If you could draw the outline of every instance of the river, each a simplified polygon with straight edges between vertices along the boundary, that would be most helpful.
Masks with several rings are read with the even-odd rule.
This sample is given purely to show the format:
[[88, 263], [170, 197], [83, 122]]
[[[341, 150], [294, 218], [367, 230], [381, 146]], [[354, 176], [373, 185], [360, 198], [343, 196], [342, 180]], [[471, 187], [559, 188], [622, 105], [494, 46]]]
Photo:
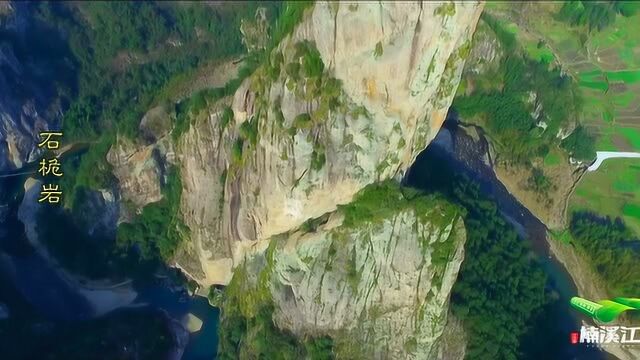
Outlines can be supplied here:
[[[506, 220], [510, 221], [524, 240], [531, 243], [533, 251], [549, 277], [549, 285], [560, 297], [553, 312], [558, 315], [557, 326], [561, 332], [567, 334], [565, 345], [558, 349], [559, 359], [601, 359], [605, 357], [598, 349], [576, 346], [569, 346], [568, 333], [579, 329], [582, 318], [569, 308], [569, 298], [577, 294], [576, 287], [566, 270], [550, 252], [546, 237], [546, 227], [511, 195], [496, 177], [493, 171], [487, 143], [482, 136], [482, 129], [476, 129], [480, 136], [470, 136], [464, 132], [454, 118], [450, 116], [436, 138], [418, 158], [412, 168], [420, 167], [427, 158], [435, 156], [445, 159], [459, 171], [478, 181], [483, 192], [495, 200]], [[17, 218], [17, 210], [23, 196], [22, 186], [26, 175], [10, 177], [0, 178], [0, 272], [0, 278], [7, 280], [13, 286], [12, 290], [27, 299], [41, 314], [54, 321], [83, 321], [91, 317], [91, 309], [85, 298], [60, 277], [47, 261], [36, 254], [30, 247], [21, 222]], [[204, 322], [200, 331], [191, 335], [182, 358], [188, 360], [213, 359], [216, 353], [219, 310], [210, 306], [205, 298], [188, 296], [183, 289], [177, 288], [167, 279], [157, 278], [151, 282], [136, 285], [137, 297], [133, 305], [142, 308], [149, 307], [164, 310], [171, 318], [180, 319], [191, 312]], [[410, 185], [420, 188], [420, 184], [411, 183], [411, 170], [406, 178]]]
[[[18, 218], [18, 209], [24, 197], [23, 185], [26, 179], [35, 169], [32, 163], [17, 171], [0, 178], [0, 276], [3, 306], [8, 308], [9, 316], [23, 316], [26, 309], [54, 323], [84, 322], [96, 317], [95, 310], [79, 288], [63, 276], [53, 264], [39, 254], [30, 244], [25, 233], [25, 227]], [[127, 311], [146, 311], [150, 309], [160, 310], [173, 319], [181, 321], [189, 312], [203, 321], [201, 329], [190, 336], [183, 353], [182, 359], [189, 360], [215, 359], [217, 350], [217, 328], [220, 310], [209, 305], [206, 298], [198, 296], [190, 297], [184, 288], [176, 285], [166, 278], [159, 277], [144, 283], [136, 283], [134, 287], [137, 295], [133, 303], [127, 306]], [[64, 155], [65, 157], [81, 155], [86, 147], [73, 147]]]
[[405, 181], [408, 185], [418, 188], [424, 188], [425, 184], [421, 184], [413, 174], [416, 168], [425, 167], [425, 162], [435, 159], [444, 160], [457, 172], [465, 174], [479, 184], [482, 192], [496, 202], [499, 210], [507, 221], [510, 222], [523, 240], [530, 242], [533, 252], [548, 276], [548, 285], [559, 297], [554, 306], [553, 312], [556, 317], [556, 332], [566, 334], [566, 342], [558, 342], [559, 349], [554, 349], [552, 355], [557, 359], [603, 359], [607, 356], [595, 348], [583, 346], [573, 346], [569, 344], [569, 332], [580, 330], [581, 321], [588, 320], [569, 307], [569, 299], [573, 296], [577, 296], [577, 288], [564, 266], [554, 257], [549, 248], [546, 226], [512, 196], [498, 179], [493, 171], [489, 145], [483, 135], [482, 129], [470, 126], [465, 131], [452, 110], [433, 142], [420, 154], [407, 175]]

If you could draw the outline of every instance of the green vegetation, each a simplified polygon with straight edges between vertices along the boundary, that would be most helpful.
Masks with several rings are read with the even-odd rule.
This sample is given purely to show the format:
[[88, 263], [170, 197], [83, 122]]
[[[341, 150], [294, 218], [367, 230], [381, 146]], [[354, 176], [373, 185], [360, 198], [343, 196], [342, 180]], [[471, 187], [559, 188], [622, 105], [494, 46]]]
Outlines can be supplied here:
[[305, 40], [305, 41], [296, 43], [296, 57], [302, 57], [302, 67], [303, 73], [306, 78], [318, 78], [322, 76], [324, 69], [324, 64], [322, 60], [319, 52], [316, 48], [315, 45], [310, 43], [309, 41]]
[[[76, 274], [80, 274], [92, 278], [104, 278], [108, 276], [114, 278], [122, 278], [128, 270], [132, 274], [136, 266], [135, 258], [115, 247], [106, 234], [101, 236], [99, 228], [94, 237], [86, 235], [87, 228], [82, 225], [85, 214], [72, 213], [60, 208], [47, 208], [38, 212], [36, 231], [40, 240], [55, 259], [66, 269]], [[80, 191], [76, 199], [78, 202], [86, 201], [86, 191]]]
[[[81, 160], [80, 169], [100, 164], [97, 174], [85, 173], [73, 178], [88, 183], [68, 184], [73, 189], [83, 186], [104, 187], [107, 164], [98, 154], [104, 155], [117, 136], [135, 138], [138, 134], [138, 124], [144, 113], [153, 105], [171, 98], [168, 87], [174, 80], [192, 74], [202, 65], [246, 55], [239, 28], [242, 19], [253, 19], [257, 7], [265, 7], [272, 32], [269, 46], [264, 52], [247, 54], [236, 78], [221, 88], [204, 90], [176, 106], [175, 128], [172, 135], [176, 139], [188, 129], [193, 116], [219, 98], [233, 93], [242, 80], [252, 73], [266, 56], [297, 23], [311, 2], [248, 2], [239, 7], [231, 3], [213, 7], [198, 3], [188, 4], [171, 4], [130, 2], [121, 4], [103, 2], [89, 3], [57, 3], [47, 2], [34, 5], [34, 16], [39, 20], [28, 34], [30, 44], [19, 45], [26, 51], [38, 51], [40, 58], [45, 51], [56, 61], [53, 82], [64, 99], [62, 104], [69, 103], [69, 110], [64, 112], [63, 126], [66, 142], [97, 140], [105, 147]], [[306, 68], [314, 69], [312, 60]], [[102, 179], [89, 179], [98, 175]], [[47, 37], [50, 43], [42, 42]]]
[[[533, 312], [546, 303], [544, 291], [545, 276], [540, 266], [528, 256], [530, 249], [518, 237], [513, 228], [504, 221], [497, 211], [495, 204], [481, 198], [478, 187], [462, 181], [454, 191], [460, 202], [464, 203], [469, 215], [465, 219], [467, 230], [467, 244], [466, 251], [468, 255], [459, 275], [460, 280], [454, 285], [452, 300], [454, 314], [462, 319], [470, 339], [467, 345], [467, 358], [472, 359], [492, 359], [499, 358], [518, 359], [517, 348]], [[502, 319], [498, 314], [508, 315]], [[486, 289], [493, 289], [489, 294]]]
[[[188, 230], [182, 222], [179, 210], [181, 191], [181, 182], [177, 169], [169, 169], [167, 184], [162, 188], [164, 197], [161, 201], [145, 206], [140, 214], [136, 215], [131, 223], [122, 223], [115, 234], [95, 221], [103, 215], [95, 212], [102, 208], [94, 207], [100, 195], [86, 186], [80, 186], [64, 198], [68, 205], [64, 208], [50, 208], [39, 212], [37, 220], [37, 229], [40, 239], [55, 258], [66, 269], [74, 273], [97, 279], [119, 279], [127, 277], [141, 278], [149, 276], [159, 265], [171, 259], [182, 239], [188, 234]], [[84, 183], [72, 178], [81, 176], [82, 172], [77, 170], [77, 166], [83, 167], [88, 163], [72, 159], [65, 162], [65, 176], [61, 178], [63, 189], [66, 183]], [[86, 157], [93, 151], [100, 147], [92, 147]], [[94, 231], [89, 234], [91, 227]]]
[[640, 133], [637, 129], [633, 128], [619, 128], [618, 130], [623, 137], [628, 141], [633, 149], [640, 150]]
[[297, 129], [303, 128], [302, 129], [310, 127], [312, 123], [311, 120], [311, 116], [307, 113], [301, 113], [303, 114], [298, 114], [294, 119], [292, 125], [294, 127]]
[[414, 172], [410, 175], [409, 185], [415, 184], [430, 192], [442, 193], [451, 201], [466, 209], [464, 220], [467, 235], [465, 259], [453, 289], [451, 300], [453, 315], [462, 320], [468, 340], [466, 358], [471, 359], [520, 359], [519, 345], [533, 317], [547, 302], [545, 291], [545, 276], [540, 266], [533, 258], [527, 243], [520, 239], [513, 228], [502, 217], [495, 203], [481, 194], [478, 184], [458, 173], [445, 161], [432, 153], [427, 153], [418, 159]]
[[250, 144], [254, 146], [257, 144], [258, 134], [258, 117], [253, 117], [242, 123], [239, 130], [240, 136], [246, 140], [248, 140]]
[[[577, 121], [576, 114], [580, 114], [582, 103], [577, 91], [577, 85], [557, 67], [549, 69], [549, 62], [544, 59], [532, 60], [519, 49], [515, 35], [500, 22], [486, 13], [481, 17], [495, 34], [506, 53], [494, 72], [488, 72], [477, 79], [472, 80], [478, 85], [471, 95], [456, 96], [454, 106], [462, 116], [468, 118], [479, 117], [490, 135], [501, 149], [500, 154], [509, 161], [523, 163], [535, 156], [545, 156], [549, 149], [558, 144], [557, 134], [560, 129], [568, 127], [571, 120]], [[582, 130], [566, 146], [584, 158], [593, 157], [593, 139]], [[546, 123], [546, 131], [536, 125], [540, 118]], [[531, 115], [535, 110], [540, 110], [537, 119]]]
[[318, 171], [322, 169], [326, 162], [326, 158], [324, 148], [322, 145], [318, 144], [314, 144], [314, 148], [311, 155], [311, 164], [310, 166], [312, 170]]
[[228, 106], [226, 106], [223, 110], [222, 114], [220, 118], [220, 126], [223, 130], [224, 129], [232, 122], [234, 118], [234, 114], [232, 109]]
[[146, 205], [140, 214], [135, 217], [131, 223], [124, 223], [119, 226], [117, 236], [117, 242], [120, 247], [127, 248], [135, 246], [143, 259], [161, 259], [167, 262], [171, 260], [182, 240], [188, 234], [188, 229], [182, 222], [181, 214], [179, 210], [182, 186], [179, 173], [176, 168], [172, 168], [167, 175], [168, 180], [163, 190], [163, 199], [158, 202]]
[[300, 67], [301, 67], [299, 63], [297, 62], [293, 62], [288, 64], [287, 65], [285, 71], [288, 77], [290, 78], [294, 81], [298, 81], [300, 77], [299, 78]]
[[640, 220], [640, 206], [633, 204], [626, 204], [623, 208], [623, 213], [625, 216], [629, 216]]
[[374, 51], [374, 56], [376, 59], [383, 55], [383, 47], [381, 41], [377, 42]]
[[296, 129], [305, 129], [322, 123], [329, 116], [329, 111], [342, 110], [346, 113], [346, 108], [340, 99], [342, 92], [340, 80], [331, 77], [325, 71], [325, 66], [317, 49], [314, 43], [305, 40], [295, 44], [295, 52], [293, 62], [287, 64], [285, 71], [288, 78], [286, 85], [289, 90], [295, 92], [297, 98], [308, 101], [316, 100], [318, 103], [317, 108], [310, 114], [300, 114], [294, 120], [293, 124]]
[[528, 187], [536, 192], [541, 194], [545, 194], [550, 191], [553, 187], [551, 180], [545, 175], [543, 170], [538, 168], [533, 168], [532, 173], [530, 177], [527, 182]]
[[231, 155], [233, 164], [242, 164], [243, 158], [243, 148], [244, 144], [243, 140], [239, 138], [234, 143], [232, 147], [232, 151]]
[[305, 348], [308, 357], [312, 360], [331, 360], [335, 358], [333, 351], [333, 340], [329, 337], [323, 336], [325, 337], [312, 338], [304, 342]]
[[[119, 133], [132, 137], [136, 136], [138, 123], [143, 113], [150, 107], [158, 90], [173, 77], [193, 69], [206, 60], [223, 59], [241, 54], [243, 50], [239, 28], [241, 18], [251, 17], [257, 6], [235, 7], [225, 6], [218, 8], [204, 6], [200, 4], [161, 6], [153, 3], [140, 3], [132, 2], [121, 4], [98, 2], [74, 5], [59, 3], [41, 3], [38, 7], [38, 16], [55, 30], [68, 35], [69, 56], [75, 60], [78, 76], [77, 84], [73, 85], [71, 108], [81, 110], [67, 113], [64, 119], [64, 129], [68, 139], [83, 139], [88, 135], [98, 135], [115, 125]], [[182, 42], [190, 51], [185, 51], [168, 43], [171, 39]], [[132, 56], [138, 56], [139, 61], [126, 61]], [[270, 10], [278, 11], [275, 4]], [[198, 38], [196, 32], [204, 30]]]
[[561, 164], [562, 161], [560, 155], [559, 155], [555, 153], [550, 153], [545, 156], [544, 161], [544, 165], [547, 166], [555, 166]]
[[[258, 6], [266, 6], [269, 14], [280, 14], [282, 3], [252, 3], [242, 7], [229, 5], [212, 7], [201, 4], [168, 4], [129, 2], [120, 4], [104, 2], [80, 3], [44, 2], [33, 5], [34, 24], [26, 34], [32, 43], [22, 49], [26, 56], [54, 59], [55, 68], [48, 79], [62, 99], [62, 104], [69, 104], [62, 121], [66, 142], [92, 141], [90, 149], [74, 168], [65, 173], [73, 175], [64, 180], [67, 195], [71, 200], [80, 187], [103, 188], [112, 184], [109, 167], [104, 157], [117, 135], [133, 138], [137, 135], [139, 121], [156, 99], [164, 85], [174, 78], [194, 70], [203, 63], [235, 57], [243, 54], [242, 36], [239, 30], [241, 18], [251, 18]], [[184, 114], [177, 113], [176, 123], [179, 133], [187, 128]], [[51, 44], [43, 43], [46, 38]]]
[[245, 263], [237, 268], [229, 285], [225, 288], [221, 319], [219, 327], [219, 339], [218, 358], [223, 359], [251, 358], [260, 359], [298, 359], [308, 357], [312, 359], [333, 359], [333, 345], [331, 340], [327, 338], [310, 338], [300, 341], [291, 334], [277, 328], [273, 320], [274, 307], [269, 290], [269, 280], [273, 263], [273, 256], [278, 239], [273, 239], [266, 252], [266, 263], [258, 275], [256, 283], [249, 279]]
[[[577, 113], [583, 128], [579, 128], [568, 138], [561, 142], [561, 147], [577, 159], [587, 161], [593, 158], [593, 150], [606, 151], [640, 151], [640, 139], [634, 126], [638, 118], [638, 70], [640, 63], [634, 54], [640, 43], [637, 35], [640, 31], [640, 14], [637, 10], [640, 3], [629, 1], [572, 1], [518, 9], [510, 3], [492, 3], [487, 5], [488, 12], [501, 20], [505, 24], [517, 26], [517, 41], [529, 49], [541, 41], [554, 53], [556, 62], [577, 81], [582, 100], [581, 112]], [[570, 199], [570, 209], [574, 211], [589, 211], [614, 218], [621, 217], [625, 223], [636, 235], [640, 234], [640, 220], [631, 215], [628, 208], [640, 205], [640, 188], [637, 180], [640, 173], [637, 168], [637, 160], [613, 159], [604, 163], [598, 171], [585, 174]], [[536, 21], [525, 24], [519, 20], [527, 17], [535, 17]], [[550, 147], [552, 154], [555, 149]]]
[[[305, 358], [318, 359], [331, 359], [335, 358], [333, 340], [328, 337], [297, 339], [290, 334], [277, 328], [273, 321], [274, 306], [271, 291], [271, 280], [275, 250], [282, 243], [282, 238], [277, 237], [272, 239], [266, 252], [266, 260], [258, 265], [253, 261], [249, 264], [242, 264], [237, 268], [231, 281], [224, 291], [221, 322], [219, 329], [220, 338], [219, 357], [224, 359], [238, 358], [291, 359]], [[336, 236], [326, 252], [329, 258], [337, 257], [342, 246], [335, 242], [343, 240], [341, 236], [349, 232], [349, 227], [364, 223], [374, 223], [392, 216], [405, 209], [411, 210], [418, 216], [429, 217], [429, 221], [435, 225], [457, 219], [460, 209], [436, 196], [428, 196], [416, 190], [402, 187], [392, 180], [369, 186], [359, 193], [351, 204], [338, 207], [345, 217], [341, 228], [346, 233], [332, 233]], [[347, 261], [347, 278], [352, 289], [356, 288], [360, 275], [356, 266], [356, 251], [352, 248]], [[310, 219], [301, 226], [301, 230], [311, 232], [328, 220], [328, 214], [315, 219]], [[451, 250], [446, 242], [437, 248], [436, 260], [445, 258]], [[325, 270], [330, 271], [334, 264], [327, 262]], [[256, 266], [262, 266], [256, 276]]]
[[593, 136], [589, 134], [585, 128], [580, 125], [566, 138], [561, 143], [561, 147], [567, 150], [576, 160], [587, 161], [593, 159], [595, 154], [595, 140]]
[[224, 302], [225, 297], [224, 296], [224, 290], [221, 288], [217, 286], [214, 285], [209, 288], [209, 292], [207, 296], [209, 303], [213, 306], [220, 308]]
[[599, 31], [614, 23], [616, 15], [620, 14], [624, 16], [631, 16], [638, 12], [640, 8], [640, 4], [634, 1], [591, 1], [571, 0], [564, 3], [558, 14], [558, 18], [567, 22], [575, 26], [584, 26], [588, 27], [589, 31], [595, 30]]
[[640, 220], [631, 209], [640, 207], [640, 184], [638, 180], [640, 176], [640, 166], [637, 159], [609, 159], [603, 163], [597, 171], [589, 172], [584, 175], [571, 200], [570, 210], [581, 212], [586, 211], [596, 213], [613, 218], [622, 217], [626, 226], [631, 229], [636, 236], [640, 236]]
[[[346, 228], [353, 228], [362, 223], [377, 223], [389, 218], [393, 215], [399, 213], [403, 210], [410, 208], [414, 209], [416, 214], [420, 216], [433, 216], [429, 220], [437, 223], [438, 219], [450, 219], [452, 213], [458, 213], [463, 211], [461, 209], [445, 201], [437, 201], [443, 199], [434, 195], [426, 195], [421, 192], [414, 189], [401, 187], [398, 183], [392, 180], [389, 180], [369, 185], [359, 192], [351, 203], [344, 205], [339, 205], [338, 208], [344, 215], [343, 226]], [[428, 215], [434, 213], [434, 203], [438, 203], [441, 207], [439, 215]]]
[[112, 173], [112, 166], [106, 161], [106, 156], [111, 146], [112, 140], [109, 135], [105, 135], [95, 142], [88, 145], [88, 149], [84, 151], [78, 156], [62, 162], [64, 176], [55, 180], [59, 182], [61, 187], [64, 191], [65, 195], [64, 199], [65, 207], [71, 207], [76, 203], [75, 198], [77, 193], [83, 189], [102, 189], [109, 188], [117, 181]]
[[453, 2], [447, 2], [437, 7], [434, 11], [434, 15], [447, 16], [451, 16], [455, 15], [455, 3]]
[[[640, 291], [640, 282], [636, 275], [640, 270], [640, 264], [637, 260], [640, 255], [640, 240], [631, 232], [620, 218], [613, 220], [608, 217], [600, 217], [592, 213], [582, 212], [577, 212], [572, 214], [570, 229], [574, 245], [589, 259], [589, 263], [593, 268], [605, 281], [610, 293], [616, 296], [627, 297], [636, 296]], [[639, 210], [635, 208], [630, 210]]]
[[528, 57], [535, 61], [545, 64], [551, 64], [555, 60], [555, 56], [550, 48], [546, 44], [543, 40], [539, 40], [537, 44], [530, 43], [525, 45], [525, 49]]

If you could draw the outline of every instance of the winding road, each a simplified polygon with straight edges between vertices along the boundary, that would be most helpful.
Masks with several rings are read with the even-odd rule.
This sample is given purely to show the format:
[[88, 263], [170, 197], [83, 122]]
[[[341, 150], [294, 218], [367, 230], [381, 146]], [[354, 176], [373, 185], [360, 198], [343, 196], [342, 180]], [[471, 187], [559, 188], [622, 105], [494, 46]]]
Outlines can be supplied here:
[[605, 160], [611, 158], [640, 158], [640, 152], [624, 152], [602, 151], [596, 151], [597, 156], [595, 162], [587, 168], [587, 171], [593, 171], [597, 170], [604, 161]]

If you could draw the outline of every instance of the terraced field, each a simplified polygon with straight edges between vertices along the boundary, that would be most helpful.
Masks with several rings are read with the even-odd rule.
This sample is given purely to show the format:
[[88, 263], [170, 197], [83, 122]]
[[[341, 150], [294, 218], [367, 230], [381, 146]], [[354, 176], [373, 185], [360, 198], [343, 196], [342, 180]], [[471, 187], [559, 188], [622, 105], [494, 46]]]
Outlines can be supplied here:
[[[563, 2], [538, 2], [534, 5], [522, 2], [488, 2], [487, 11], [504, 22], [516, 35], [530, 57], [540, 61], [561, 65], [579, 84], [584, 103], [581, 121], [596, 138], [596, 151], [640, 151], [640, 13], [627, 17], [617, 15], [614, 23], [599, 31], [590, 32], [584, 27], [572, 26], [556, 18]], [[582, 209], [590, 210], [603, 215], [620, 216], [640, 234], [640, 159], [609, 159], [595, 172], [585, 174], [570, 202], [570, 210]], [[550, 155], [544, 161], [545, 167], [554, 166], [558, 161], [557, 157]]]
[[626, 224], [640, 234], [640, 159], [609, 159], [603, 163], [597, 171], [587, 173], [576, 190], [570, 204], [570, 211], [581, 210], [591, 210], [603, 215], [614, 217], [622, 217]]

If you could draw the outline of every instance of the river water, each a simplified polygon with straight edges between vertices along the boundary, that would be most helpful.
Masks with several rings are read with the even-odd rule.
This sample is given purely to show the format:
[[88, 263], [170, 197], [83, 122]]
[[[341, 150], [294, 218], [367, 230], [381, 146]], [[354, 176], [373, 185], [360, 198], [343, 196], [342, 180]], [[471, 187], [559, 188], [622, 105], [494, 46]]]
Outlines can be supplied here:
[[[575, 285], [564, 267], [551, 254], [547, 243], [545, 226], [512, 196], [496, 177], [491, 165], [487, 142], [481, 135], [478, 141], [465, 133], [454, 118], [450, 116], [436, 138], [418, 158], [412, 168], [419, 167], [425, 159], [435, 156], [445, 159], [458, 171], [477, 181], [485, 194], [494, 199], [505, 218], [511, 223], [525, 241], [529, 241], [533, 251], [549, 277], [549, 285], [560, 297], [552, 311], [558, 316], [556, 320], [559, 331], [567, 335], [565, 345], [557, 350], [556, 359], [603, 359], [603, 354], [593, 348], [569, 346], [568, 333], [579, 329], [581, 318], [568, 306], [568, 299], [578, 294]], [[24, 227], [17, 217], [17, 210], [23, 195], [22, 187], [26, 176], [19, 176], [0, 178], [0, 279], [11, 286], [10, 290], [21, 295], [44, 316], [55, 321], [82, 321], [91, 317], [91, 307], [79, 293], [56, 275], [50, 264], [31, 249], [24, 233]], [[159, 308], [175, 319], [181, 319], [190, 312], [204, 321], [200, 331], [191, 335], [182, 358], [188, 360], [214, 359], [217, 348], [217, 329], [219, 317], [219, 309], [210, 306], [205, 298], [188, 296], [183, 289], [178, 289], [165, 279], [159, 278], [154, 281], [136, 286], [138, 294], [134, 306]], [[420, 184], [411, 183], [411, 170], [407, 177], [409, 184], [419, 188]]]
[[[26, 236], [24, 227], [17, 214], [24, 195], [23, 185], [30, 172], [34, 172], [33, 163], [18, 171], [18, 176], [6, 176], [0, 178], [0, 289], [5, 306], [9, 311], [9, 316], [23, 313], [25, 308], [32, 309], [40, 316], [54, 323], [62, 323], [86, 321], [95, 317], [94, 309], [84, 296], [56, 271], [54, 265], [40, 255], [31, 246]], [[206, 298], [197, 296], [189, 297], [184, 288], [177, 286], [165, 278], [157, 278], [143, 283], [136, 283], [134, 287], [138, 295], [128, 311], [145, 311], [150, 308], [161, 310], [170, 317], [179, 321], [190, 313], [203, 321], [202, 328], [189, 336], [182, 359], [189, 360], [215, 359], [217, 350], [217, 329], [220, 310], [209, 305]], [[79, 155], [83, 152], [76, 149], [64, 156]], [[28, 305], [20, 302], [26, 301]]]
[[[603, 359], [607, 356], [597, 349], [592, 347], [569, 345], [569, 334], [573, 331], [579, 331], [582, 320], [588, 320], [569, 307], [569, 299], [573, 296], [577, 296], [577, 289], [571, 277], [563, 265], [554, 257], [549, 248], [546, 226], [538, 219], [511, 194], [497, 178], [492, 167], [492, 161], [488, 143], [484, 136], [481, 128], [469, 127], [464, 128], [459, 122], [455, 113], [451, 110], [449, 115], [434, 141], [420, 154], [407, 175], [405, 181], [408, 185], [418, 188], [424, 187], [412, 173], [416, 169], [425, 166], [425, 162], [434, 159], [445, 160], [456, 172], [465, 174], [479, 184], [481, 191], [489, 198], [495, 201], [499, 210], [507, 221], [511, 223], [522, 239], [529, 242], [535, 256], [548, 277], [548, 286], [560, 299], [554, 303], [552, 311], [555, 317], [554, 331], [565, 336], [566, 341], [557, 342], [557, 348], [547, 353], [555, 359]], [[550, 335], [538, 334], [543, 337]]]

